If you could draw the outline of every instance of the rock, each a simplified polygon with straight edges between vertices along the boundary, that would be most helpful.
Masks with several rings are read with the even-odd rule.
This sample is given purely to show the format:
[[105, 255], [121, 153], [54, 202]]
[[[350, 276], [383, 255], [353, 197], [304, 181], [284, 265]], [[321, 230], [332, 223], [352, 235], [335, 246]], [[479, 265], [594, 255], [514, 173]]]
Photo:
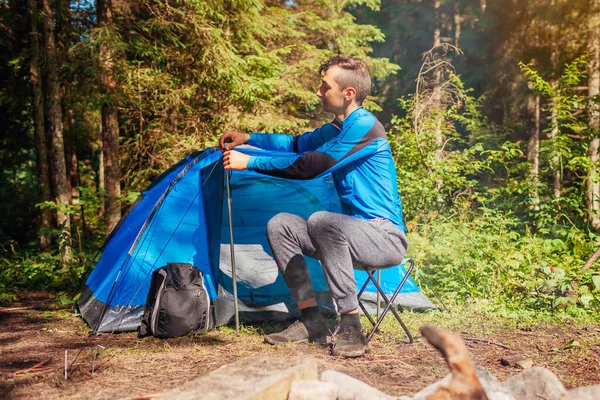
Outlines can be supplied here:
[[333, 383], [338, 386], [338, 400], [395, 400], [396, 398], [380, 391], [363, 382], [345, 374], [332, 370], [326, 370], [321, 375], [321, 381]]
[[522, 369], [528, 369], [532, 367], [533, 367], [533, 360], [529, 358], [525, 358], [527, 359], [520, 360], [516, 362], [516, 366]]
[[512, 394], [502, 391], [489, 391], [491, 392], [486, 392], [486, 394], [488, 398], [488, 400], [518, 400]]
[[338, 391], [338, 386], [332, 383], [313, 380], [298, 380], [293, 382], [292, 382], [289, 395], [288, 400], [336, 400]]
[[424, 388], [418, 392], [413, 395], [413, 400], [425, 400], [436, 392], [440, 386], [446, 386], [451, 382], [452, 378], [452, 374], [447, 374], [443, 379], [428, 386]]
[[511, 378], [504, 382], [503, 387], [508, 391], [516, 398], [520, 400], [540, 400], [538, 399], [556, 400], [560, 399], [566, 392], [565, 388], [555, 375], [550, 371], [541, 367], [533, 367]]
[[560, 400], [595, 400], [600, 399], [600, 385], [595, 385], [591, 386], [585, 386], [570, 390], [561, 397]]
[[505, 366], [509, 366], [524, 369], [530, 369], [533, 365], [533, 360], [530, 358], [526, 358], [516, 355], [518, 356], [506, 356], [501, 359], [501, 364]]
[[[487, 370], [480, 367], [476, 367], [477, 376], [489, 400], [516, 400], [512, 394], [502, 387], [501, 382]], [[425, 400], [437, 391], [440, 386], [448, 385], [452, 379], [452, 374], [449, 374], [441, 380], [421, 390], [413, 396], [413, 400]]]
[[209, 373], [185, 384], [175, 389], [156, 396], [157, 399], [181, 400], [201, 399], [206, 400], [237, 399], [235, 400], [286, 400], [288, 396], [292, 382], [298, 380], [318, 380], [317, 360], [309, 358], [295, 359], [260, 357], [248, 357]]
[[480, 367], [476, 367], [477, 375], [480, 382], [485, 391], [487, 396], [489, 400], [516, 400], [514, 396], [503, 387], [501, 382], [492, 374], [484, 368]]
[[413, 400], [425, 400], [436, 392], [440, 386], [446, 386], [451, 382], [452, 378], [452, 374], [447, 374], [443, 379], [428, 386], [424, 388], [418, 392], [413, 395]]

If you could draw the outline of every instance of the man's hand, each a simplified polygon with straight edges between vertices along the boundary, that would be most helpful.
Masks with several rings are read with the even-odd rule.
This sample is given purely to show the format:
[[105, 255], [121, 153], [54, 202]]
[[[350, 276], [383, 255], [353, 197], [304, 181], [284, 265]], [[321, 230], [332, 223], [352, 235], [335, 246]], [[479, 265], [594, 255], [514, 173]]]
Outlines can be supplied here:
[[250, 134], [246, 133], [235, 130], [226, 130], [219, 140], [219, 147], [221, 151], [230, 150], [239, 145], [246, 143], [250, 138]]
[[223, 155], [224, 162], [224, 166], [225, 170], [243, 170], [247, 169], [248, 162], [250, 158], [250, 156], [240, 152], [232, 150], [224, 151], [224, 157]]

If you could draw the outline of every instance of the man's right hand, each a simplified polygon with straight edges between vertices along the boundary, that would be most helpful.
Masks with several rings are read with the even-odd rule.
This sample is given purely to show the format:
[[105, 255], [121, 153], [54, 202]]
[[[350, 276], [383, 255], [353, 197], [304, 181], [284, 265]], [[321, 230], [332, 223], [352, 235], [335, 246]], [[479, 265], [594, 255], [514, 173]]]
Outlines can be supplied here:
[[248, 133], [242, 132], [235, 130], [226, 130], [219, 140], [219, 147], [221, 151], [230, 150], [240, 145], [245, 143], [250, 140], [250, 136]]

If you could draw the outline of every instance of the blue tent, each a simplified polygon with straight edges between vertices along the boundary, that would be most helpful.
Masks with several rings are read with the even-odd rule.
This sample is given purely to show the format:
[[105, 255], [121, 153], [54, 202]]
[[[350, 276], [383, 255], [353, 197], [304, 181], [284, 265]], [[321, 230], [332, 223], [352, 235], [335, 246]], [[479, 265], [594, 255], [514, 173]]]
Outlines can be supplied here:
[[[214, 307], [217, 325], [228, 323], [234, 314], [229, 241], [229, 224], [224, 195], [224, 171], [222, 165], [222, 153], [215, 147], [187, 157], [162, 174], [144, 191], [107, 240], [100, 259], [88, 279], [78, 302], [79, 310], [88, 324], [97, 332], [116, 332], [137, 330], [147, 295], [152, 272], [169, 262], [182, 262], [191, 263], [203, 272], [205, 283]], [[289, 292], [274, 262], [266, 237], [266, 224], [271, 217], [280, 212], [290, 212], [306, 217], [319, 210], [340, 211], [339, 201], [330, 175], [306, 181], [294, 181], [266, 176], [250, 171], [235, 171], [230, 176], [232, 203], [232, 219], [240, 315], [243, 322], [268, 318], [287, 318], [296, 311]], [[420, 291], [412, 279], [408, 280], [396, 302], [410, 308], [430, 308], [434, 307]], [[308, 259], [312, 282], [320, 305], [333, 308], [324, 276], [318, 260]], [[404, 269], [400, 266], [385, 270], [381, 277], [382, 287], [391, 293], [404, 275]], [[248, 154], [276, 154], [243, 146], [239, 148]], [[365, 272], [356, 271], [357, 284], [365, 282]], [[375, 288], [370, 288], [374, 298]]]

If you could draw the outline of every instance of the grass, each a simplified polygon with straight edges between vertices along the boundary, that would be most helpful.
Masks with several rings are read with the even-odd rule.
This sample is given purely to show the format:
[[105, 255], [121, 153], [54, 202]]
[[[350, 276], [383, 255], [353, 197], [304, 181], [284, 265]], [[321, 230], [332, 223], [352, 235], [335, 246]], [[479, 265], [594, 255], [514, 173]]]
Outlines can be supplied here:
[[[435, 311], [431, 310], [426, 312], [414, 312], [406, 311], [399, 314], [416, 340], [421, 337], [418, 329], [425, 325], [434, 325], [446, 331], [456, 333], [467, 332], [472, 336], [483, 336], [504, 331], [508, 329], [525, 330], [543, 325], [555, 325], [574, 332], [588, 325], [600, 323], [600, 317], [595, 318], [590, 315], [585, 315], [575, 319], [565, 314], [544, 312], [532, 313], [528, 312], [516, 313], [507, 311], [484, 300], [475, 300], [465, 303], [446, 303], [449, 308], [448, 312]], [[262, 323], [253, 325], [241, 324], [240, 331], [240, 337], [261, 337], [265, 334], [275, 332], [285, 327], [285, 324], [272, 321], [266, 321]], [[401, 340], [405, 340], [405, 333], [389, 312], [380, 328], [385, 333], [384, 337], [391, 337]], [[223, 340], [232, 340], [236, 338], [234, 325], [220, 327], [211, 335]], [[365, 316], [361, 316], [361, 322], [364, 330], [368, 332], [373, 327]], [[328, 318], [325, 323], [332, 329], [336, 321]]]

